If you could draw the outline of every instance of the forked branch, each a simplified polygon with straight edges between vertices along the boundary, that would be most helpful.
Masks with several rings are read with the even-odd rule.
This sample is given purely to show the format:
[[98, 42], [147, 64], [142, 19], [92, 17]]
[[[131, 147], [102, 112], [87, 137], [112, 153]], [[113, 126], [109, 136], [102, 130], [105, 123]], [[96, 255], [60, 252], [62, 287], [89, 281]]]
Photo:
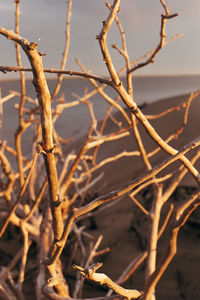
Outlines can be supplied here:
[[96, 272], [102, 265], [102, 263], [96, 263], [91, 266], [85, 269], [81, 267], [74, 265], [73, 267], [81, 272], [81, 273], [85, 278], [93, 281], [98, 283], [102, 285], [104, 284], [106, 285], [113, 290], [118, 294], [129, 299], [136, 299], [142, 295], [144, 293], [143, 292], [133, 289], [126, 289], [122, 287], [114, 282], [106, 275], [102, 273], [96, 273]]

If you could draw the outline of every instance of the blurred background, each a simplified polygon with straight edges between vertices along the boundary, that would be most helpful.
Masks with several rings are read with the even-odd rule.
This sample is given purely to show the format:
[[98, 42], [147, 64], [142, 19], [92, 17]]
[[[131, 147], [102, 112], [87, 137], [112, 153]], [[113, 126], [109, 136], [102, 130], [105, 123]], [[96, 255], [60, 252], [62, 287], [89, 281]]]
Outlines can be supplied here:
[[[137, 71], [136, 75], [195, 75], [200, 74], [200, 41], [199, 37], [200, 21], [200, 0], [168, 0], [166, 3], [171, 13], [178, 13], [179, 16], [167, 22], [166, 30], [167, 38], [182, 32], [184, 36], [166, 46], [158, 56], [155, 63], [148, 66], [141, 70]], [[44, 0], [38, 1], [26, 0], [22, 0], [20, 6], [20, 29], [21, 35], [31, 41], [36, 41], [39, 46], [39, 50], [47, 54], [43, 59], [44, 67], [59, 68], [64, 45], [67, 4], [67, 0]], [[96, 37], [99, 33], [102, 27], [102, 21], [106, 19], [108, 15], [108, 10], [105, 5], [104, 0], [73, 0], [72, 5], [71, 32], [71, 39], [68, 62], [65, 69], [80, 70], [75, 62], [75, 58], [79, 58], [83, 65], [94, 74], [103, 75], [108, 75], [106, 68], [102, 60], [101, 52]], [[160, 16], [164, 11], [159, 0], [121, 0], [121, 9], [118, 15], [126, 34], [127, 46], [131, 60], [136, 59], [156, 47], [159, 41], [160, 25]], [[0, 5], [0, 26], [9, 29], [14, 29], [14, 24], [15, 20], [14, 16], [15, 10], [14, 0], [1, 0]], [[14, 45], [1, 36], [0, 39], [0, 65], [16, 66], [15, 53]], [[108, 45], [117, 44], [121, 47], [121, 40], [116, 26], [112, 26], [108, 39]], [[122, 58], [114, 49], [110, 49], [113, 60], [117, 68], [122, 67], [124, 62]], [[6, 79], [15, 77], [15, 74], [0, 74], [0, 79]], [[27, 59], [23, 56], [23, 66], [29, 66]]]

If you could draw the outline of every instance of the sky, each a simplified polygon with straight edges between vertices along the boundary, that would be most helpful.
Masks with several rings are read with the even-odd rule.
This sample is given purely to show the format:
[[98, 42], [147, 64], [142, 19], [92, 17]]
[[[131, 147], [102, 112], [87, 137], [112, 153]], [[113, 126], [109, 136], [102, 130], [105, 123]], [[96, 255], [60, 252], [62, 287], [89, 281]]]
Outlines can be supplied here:
[[[200, 0], [165, 0], [171, 13], [178, 13], [179, 16], [168, 21], [166, 27], [167, 39], [178, 33], [183, 33], [184, 37], [179, 38], [166, 46], [159, 54], [154, 63], [136, 72], [135, 75], [181, 75], [200, 74], [200, 40], [199, 36], [200, 24]], [[47, 54], [43, 59], [44, 67], [53, 68], [59, 68], [64, 45], [66, 16], [67, 12], [67, 0], [21, 0], [20, 9], [20, 35], [31, 41], [38, 42], [38, 49]], [[106, 67], [103, 61], [99, 45], [96, 37], [102, 29], [102, 21], [106, 19], [108, 15], [108, 10], [105, 5], [104, 0], [72, 0], [72, 6], [71, 29], [71, 40], [68, 61], [66, 66], [66, 70], [80, 70], [74, 59], [78, 57], [86, 69], [96, 75], [107, 76], [108, 74]], [[156, 47], [159, 41], [160, 25], [160, 16], [164, 12], [159, 0], [121, 0], [120, 11], [118, 16], [126, 34], [127, 47], [131, 61], [143, 55]], [[15, 11], [14, 0], [0, 0], [0, 27], [4, 27], [8, 29], [14, 29], [14, 24], [15, 20], [14, 15]], [[4, 36], [0, 36], [0, 65], [16, 66], [15, 49], [12, 42], [7, 40]], [[121, 47], [121, 41], [118, 29], [114, 23], [108, 35], [108, 45], [116, 44]], [[110, 53], [117, 70], [118, 70], [124, 65], [124, 61], [117, 51], [109, 47]], [[29, 63], [23, 53], [23, 66], [29, 66]], [[8, 75], [0, 74], [0, 79], [6, 79], [14, 75]]]

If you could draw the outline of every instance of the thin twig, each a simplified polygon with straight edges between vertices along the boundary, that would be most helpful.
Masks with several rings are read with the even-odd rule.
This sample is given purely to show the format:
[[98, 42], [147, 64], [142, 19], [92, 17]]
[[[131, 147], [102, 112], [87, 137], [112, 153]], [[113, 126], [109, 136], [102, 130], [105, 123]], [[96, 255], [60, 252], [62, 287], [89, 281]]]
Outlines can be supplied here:
[[37, 158], [37, 152], [35, 152], [32, 162], [32, 165], [27, 176], [19, 194], [17, 200], [13, 206], [7, 217], [5, 222], [2, 227], [0, 233], [0, 238], [1, 238], [5, 231], [12, 217], [12, 216], [17, 208], [18, 205], [21, 200], [22, 196], [23, 198], [24, 192], [25, 192], [31, 176], [33, 169], [34, 169]]
[[[97, 81], [102, 84], [105, 84], [109, 86], [113, 86], [111, 81], [106, 79], [107, 78], [97, 76], [89, 73], [85, 73], [76, 71], [68, 70], [68, 71], [56, 69], [43, 68], [45, 73], [58, 74], [63, 74], [73, 76], [77, 76], [87, 78], [91, 78]], [[23, 67], [16, 67], [4, 66], [0, 66], [0, 71], [5, 72], [10, 72], [15, 71], [13, 72], [21, 71], [28, 72], [32, 72], [32, 70], [31, 68]]]
[[[65, 44], [62, 61], [61, 63], [60, 70], [64, 70], [65, 68], [68, 56], [69, 47], [70, 43], [70, 23], [72, 7], [72, 0], [68, 0], [67, 11], [66, 31], [66, 35]], [[56, 97], [60, 89], [63, 77], [63, 75], [61, 74], [58, 75], [58, 80], [55, 88], [52, 94], [51, 99], [52, 100]]]

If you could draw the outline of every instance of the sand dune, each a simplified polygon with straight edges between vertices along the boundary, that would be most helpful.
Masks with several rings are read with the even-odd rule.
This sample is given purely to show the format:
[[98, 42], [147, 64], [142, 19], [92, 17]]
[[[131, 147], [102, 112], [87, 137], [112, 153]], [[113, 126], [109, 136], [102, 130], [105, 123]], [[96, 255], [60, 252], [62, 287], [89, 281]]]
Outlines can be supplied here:
[[[114, 163], [104, 166], [103, 170], [104, 172], [104, 177], [95, 188], [97, 191], [99, 185], [99, 193], [103, 193], [117, 187], [122, 186], [134, 178], [144, 173], [145, 171], [144, 165], [141, 158], [137, 156], [132, 157], [124, 157]], [[185, 145], [189, 143], [200, 135], [200, 121], [198, 112], [200, 111], [200, 95], [192, 102], [188, 116], [188, 123], [184, 130], [177, 140], [173, 140], [170, 144], [178, 150], [182, 148]], [[163, 139], [166, 139], [183, 125], [184, 119], [184, 113], [185, 111], [182, 107], [182, 109], [174, 111], [158, 119], [150, 121], [153, 126]], [[130, 135], [120, 140], [105, 143], [101, 147], [97, 158], [99, 161], [106, 157], [110, 157], [124, 151], [130, 152], [138, 149], [131, 129], [130, 131]], [[155, 115], [160, 113], [171, 107], [180, 105], [188, 99], [189, 95], [181, 96], [164, 100], [155, 102], [144, 107], [142, 112], [148, 115]], [[147, 152], [149, 152], [157, 148], [157, 146], [148, 135], [143, 127], [140, 123], [138, 127], [143, 138], [144, 145]], [[165, 158], [170, 156], [161, 150], [156, 156], [150, 159], [152, 166], [159, 164]], [[183, 184], [188, 185], [196, 185], [195, 181], [190, 174], [184, 178]], [[109, 122], [106, 132], [112, 132], [116, 129], [112, 122]], [[83, 143], [84, 138], [70, 147], [78, 149], [81, 143]], [[115, 118], [124, 122], [123, 118], [119, 112], [115, 114]], [[102, 192], [102, 184], [104, 188]]]
[[[146, 220], [140, 215], [136, 215], [135, 205], [126, 197], [107, 210], [103, 210], [95, 215], [94, 220], [97, 228], [93, 228], [86, 223], [92, 235], [97, 238], [101, 234], [103, 234], [103, 242], [102, 247], [110, 247], [111, 251], [102, 257], [104, 264], [102, 271], [106, 272], [115, 281], [126, 267], [141, 251], [145, 241], [139, 238], [138, 228], [141, 233], [145, 233]], [[159, 283], [157, 293], [158, 299], [165, 300], [177, 300], [181, 299], [198, 300], [200, 295], [199, 276], [200, 261], [199, 260], [199, 242], [200, 229], [191, 227], [188, 223], [182, 231], [179, 240], [179, 251], [169, 268]], [[91, 196], [103, 194], [128, 184], [134, 178], [147, 172], [140, 157], [137, 156], [133, 157], [125, 157], [120, 159], [116, 162], [109, 164], [98, 170], [94, 175], [104, 172], [104, 176], [90, 191]], [[200, 135], [200, 120], [199, 116], [200, 106], [200, 95], [192, 102], [188, 116], [188, 123], [178, 140], [174, 140], [170, 143], [178, 150]], [[182, 126], [184, 118], [184, 109], [180, 108], [158, 119], [150, 121], [162, 138], [165, 139]], [[130, 135], [120, 140], [113, 142], [108, 142], [101, 146], [97, 159], [99, 161], [107, 157], [111, 157], [118, 154], [123, 151], [131, 151], [138, 149], [131, 130]], [[181, 96], [155, 102], [142, 108], [143, 112], [148, 115], [154, 115], [160, 113], [173, 106], [179, 106], [188, 99], [189, 95]], [[144, 277], [144, 266], [128, 280], [125, 286], [130, 288], [134, 287], [138, 289], [142, 289]], [[143, 138], [146, 151], [148, 152], [158, 147], [148, 136], [143, 127], [140, 124], [138, 127]], [[14, 120], [6, 120], [4, 129], [4, 137], [8, 137], [10, 143], [13, 143], [13, 134], [15, 129]], [[78, 151], [85, 138], [84, 135], [81, 139], [70, 143], [63, 148], [66, 155], [74, 149]], [[86, 287], [85, 295], [89, 296], [93, 296], [103, 295], [105, 292], [95, 287]], [[158, 164], [165, 158], [170, 156], [163, 151], [160, 151], [156, 158], [150, 158], [153, 167]], [[189, 187], [197, 185], [192, 176], [188, 175], [181, 184]], [[28, 153], [32, 147], [29, 139], [24, 138], [23, 143], [24, 151]], [[61, 135], [66, 139], [66, 127], [61, 124], [57, 123]], [[110, 120], [105, 133], [112, 132], [115, 130], [115, 126]], [[117, 112], [115, 117], [125, 123], [121, 115]], [[172, 165], [172, 169], [177, 167]]]
[[[97, 228], [91, 231], [93, 235], [97, 237], [102, 233], [104, 237], [102, 247], [110, 247], [111, 251], [102, 258], [104, 264], [102, 271], [109, 275], [112, 279], [116, 280], [126, 267], [140, 252], [145, 243], [140, 236], [144, 236], [146, 231], [146, 220], [142, 214], [136, 214], [135, 205], [126, 197], [113, 206], [99, 213], [95, 217], [95, 221]], [[166, 300], [179, 300], [183, 299], [198, 300], [200, 295], [199, 280], [199, 270], [200, 266], [199, 253], [200, 239], [199, 241], [200, 227], [192, 227], [192, 223], [188, 222], [180, 233], [178, 245], [178, 253], [161, 279], [156, 292], [157, 299]], [[125, 158], [104, 168], [104, 177], [102, 181], [98, 183], [93, 192], [101, 194], [127, 184], [131, 180], [139, 175], [144, 174], [146, 171], [140, 158], [137, 157], [133, 158]], [[173, 141], [171, 144], [178, 149], [190, 142], [198, 136], [200, 132], [200, 121], [199, 117], [200, 103], [200, 96], [193, 101], [188, 117], [188, 125], [183, 132], [178, 140]], [[184, 113], [182, 109], [152, 122], [159, 134], [165, 139], [183, 124], [183, 119]], [[123, 150], [131, 151], [136, 146], [132, 135], [111, 145], [109, 143], [103, 146], [99, 159], [107, 156], [111, 156]], [[153, 103], [142, 109], [145, 114], [157, 114], [174, 105], [179, 105], [184, 101], [188, 99], [188, 95], [167, 99]], [[124, 286], [132, 288], [142, 289], [144, 277], [144, 265], [126, 282]], [[186, 176], [181, 185], [184, 186], [180, 193], [186, 192], [191, 193], [189, 187], [197, 185], [191, 175]], [[146, 133], [143, 128], [140, 128], [145, 144], [146, 150], [151, 151], [155, 146], [150, 139], [145, 137]], [[162, 151], [157, 158], [151, 160], [153, 166], [161, 162], [164, 158], [170, 156]], [[147, 203], [149, 195], [144, 196], [140, 195], [140, 197], [146, 197]], [[94, 295], [102, 295], [100, 290]], [[195, 213], [198, 219], [200, 210]], [[172, 169], [177, 167], [172, 164]]]

